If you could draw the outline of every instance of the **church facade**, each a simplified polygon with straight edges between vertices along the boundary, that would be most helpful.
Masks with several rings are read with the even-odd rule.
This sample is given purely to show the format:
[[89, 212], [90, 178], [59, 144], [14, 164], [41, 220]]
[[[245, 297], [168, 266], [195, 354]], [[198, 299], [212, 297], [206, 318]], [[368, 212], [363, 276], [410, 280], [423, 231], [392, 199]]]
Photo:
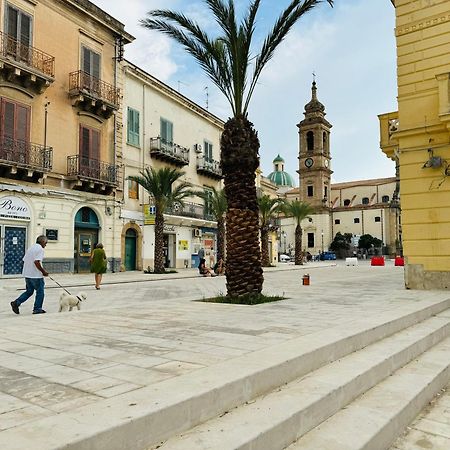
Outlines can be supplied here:
[[[327, 251], [337, 233], [351, 233], [356, 246], [360, 235], [369, 234], [381, 240], [383, 244], [383, 252], [392, 255], [399, 254], [401, 250], [401, 233], [397, 183], [395, 177], [367, 180], [358, 180], [341, 183], [331, 183], [332, 169], [332, 161], [330, 140], [332, 124], [326, 119], [325, 107], [318, 99], [315, 80], [312, 85], [311, 101], [305, 105], [304, 118], [298, 124], [299, 142], [298, 165], [299, 187], [287, 189], [287, 185], [277, 181], [283, 177], [274, 178], [273, 174], [277, 172], [280, 159], [279, 155], [274, 161], [275, 171], [269, 175], [279, 186], [279, 194], [289, 200], [297, 199], [310, 204], [316, 212], [302, 222], [302, 249], [314, 255]], [[281, 250], [288, 252], [294, 248], [295, 222], [290, 218], [282, 218], [280, 222], [280, 235], [285, 238], [280, 240]]]

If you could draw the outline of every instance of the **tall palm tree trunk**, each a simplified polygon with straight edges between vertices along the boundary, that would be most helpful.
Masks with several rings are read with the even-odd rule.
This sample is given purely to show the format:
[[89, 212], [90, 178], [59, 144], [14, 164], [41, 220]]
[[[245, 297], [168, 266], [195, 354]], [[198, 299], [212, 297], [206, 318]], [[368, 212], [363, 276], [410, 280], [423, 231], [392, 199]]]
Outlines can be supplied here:
[[295, 231], [295, 265], [303, 265], [303, 261], [302, 242], [302, 229], [300, 225], [297, 225]]
[[221, 258], [225, 259], [225, 222], [223, 217], [219, 217], [217, 220], [217, 226], [218, 230], [217, 237], [217, 261]]
[[268, 231], [267, 227], [262, 227], [261, 230], [261, 252], [262, 266], [265, 267], [269, 267], [270, 265], [269, 250], [269, 240]]
[[164, 249], [163, 251], [164, 243], [164, 231], [163, 233], [164, 225], [164, 216], [160, 211], [156, 211], [155, 222], [155, 239], [154, 262], [154, 269], [155, 273], [165, 273], [164, 260]]
[[263, 274], [261, 264], [261, 254], [259, 242], [259, 214], [257, 200], [255, 180], [255, 173], [259, 163], [258, 153], [259, 149], [259, 142], [257, 134], [250, 122], [244, 116], [239, 116], [230, 119], [226, 122], [221, 140], [221, 161], [224, 178], [225, 192], [228, 203], [228, 208], [226, 216], [226, 243], [227, 255], [226, 268], [227, 290], [228, 296], [237, 297], [252, 293], [256, 294], [261, 293], [263, 284]]

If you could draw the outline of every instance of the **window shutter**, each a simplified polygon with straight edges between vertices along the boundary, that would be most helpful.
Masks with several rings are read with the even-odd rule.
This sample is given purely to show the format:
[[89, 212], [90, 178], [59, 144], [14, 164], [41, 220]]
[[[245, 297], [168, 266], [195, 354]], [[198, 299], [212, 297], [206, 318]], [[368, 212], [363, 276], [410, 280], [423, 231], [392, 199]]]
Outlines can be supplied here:
[[18, 35], [18, 10], [15, 9], [8, 5], [7, 18], [7, 29], [8, 35], [13, 37], [13, 38], [17, 39]]
[[80, 126], [80, 156], [83, 158], [89, 158], [89, 146], [90, 136], [89, 129], [82, 126]]
[[31, 21], [32, 23], [31, 17], [25, 14], [21, 13], [20, 16], [20, 38], [19, 40], [21, 44], [27, 47], [31, 46]]
[[91, 67], [90, 52], [88, 48], [82, 47], [82, 69], [85, 73], [90, 74], [91, 72]]
[[92, 71], [91, 75], [96, 78], [99, 79], [100, 79], [100, 55], [94, 52], [91, 52], [92, 58]]
[[17, 121], [15, 133], [16, 135], [16, 139], [27, 142], [29, 142], [30, 108], [19, 105], [15, 105], [17, 106]]
[[96, 161], [100, 160], [100, 132], [96, 130], [91, 130], [92, 141], [91, 144], [91, 150], [90, 155], [91, 159], [98, 160]]
[[14, 138], [15, 132], [14, 133], [15, 127], [15, 107], [14, 103], [3, 100], [3, 128], [2, 132], [3, 136], [8, 136], [6, 137]]
[[132, 145], [139, 145], [139, 112], [131, 108], [128, 108], [127, 127], [127, 142]]

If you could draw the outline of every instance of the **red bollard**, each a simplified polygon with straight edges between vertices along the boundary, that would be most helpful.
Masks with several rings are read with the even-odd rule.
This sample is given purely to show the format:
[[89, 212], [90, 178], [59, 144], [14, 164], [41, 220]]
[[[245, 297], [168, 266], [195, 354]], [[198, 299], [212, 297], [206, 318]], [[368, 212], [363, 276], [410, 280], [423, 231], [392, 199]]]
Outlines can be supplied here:
[[305, 286], [309, 286], [310, 284], [310, 276], [309, 274], [305, 274], [304, 276], [303, 274], [302, 280], [302, 284]]

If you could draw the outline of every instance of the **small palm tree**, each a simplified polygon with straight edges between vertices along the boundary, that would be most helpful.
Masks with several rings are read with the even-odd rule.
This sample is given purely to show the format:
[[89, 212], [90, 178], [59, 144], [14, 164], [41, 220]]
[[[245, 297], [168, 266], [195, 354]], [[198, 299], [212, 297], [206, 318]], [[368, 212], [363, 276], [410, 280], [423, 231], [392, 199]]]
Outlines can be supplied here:
[[207, 190], [194, 193], [205, 201], [205, 206], [208, 205], [209, 210], [212, 214], [217, 222], [218, 235], [217, 238], [217, 262], [221, 258], [225, 259], [225, 216], [227, 209], [227, 202], [224, 189], [217, 190], [213, 187]]
[[174, 186], [175, 183], [186, 174], [182, 171], [166, 167], [158, 169], [152, 167], [140, 172], [140, 176], [130, 176], [129, 179], [135, 181], [145, 189], [148, 193], [155, 206], [155, 236], [154, 259], [154, 271], [157, 273], [165, 273], [163, 248], [164, 246], [164, 237], [163, 233], [164, 225], [164, 213], [166, 209], [176, 204], [184, 205], [184, 199], [194, 194], [193, 193], [188, 182], [180, 181]]
[[277, 216], [280, 211], [280, 199], [276, 198], [272, 198], [267, 195], [263, 195], [258, 198], [258, 202], [260, 217], [261, 250], [262, 256], [262, 267], [270, 267], [269, 248], [269, 228], [271, 219]]
[[[237, 21], [234, 0], [204, 0], [220, 30], [217, 36], [212, 37], [205, 33], [198, 24], [181, 13], [168, 10], [153, 10], [140, 22], [144, 27], [165, 33], [183, 46], [197, 61], [206, 74], [225, 96], [232, 108], [232, 117], [226, 122], [221, 139], [221, 164], [228, 206], [226, 220], [227, 267], [226, 273], [228, 297], [237, 297], [261, 293], [263, 285], [263, 274], [261, 264], [261, 252], [259, 242], [259, 216], [256, 192], [255, 173], [259, 165], [259, 141], [256, 130], [248, 119], [248, 108], [259, 78], [264, 68], [274, 55], [275, 51], [298, 20], [325, 0], [292, 0], [276, 21], [256, 54], [252, 54], [252, 43], [255, 32], [256, 17], [262, 0], [251, 0], [247, 11], [239, 25]], [[326, 0], [331, 6], [334, 0]]]
[[294, 200], [290, 201], [285, 200], [282, 207], [283, 211], [287, 217], [293, 217], [296, 223], [295, 234], [295, 265], [303, 265], [302, 239], [303, 232], [301, 226], [301, 222], [310, 215], [315, 212], [314, 208], [310, 204], [298, 200]]

